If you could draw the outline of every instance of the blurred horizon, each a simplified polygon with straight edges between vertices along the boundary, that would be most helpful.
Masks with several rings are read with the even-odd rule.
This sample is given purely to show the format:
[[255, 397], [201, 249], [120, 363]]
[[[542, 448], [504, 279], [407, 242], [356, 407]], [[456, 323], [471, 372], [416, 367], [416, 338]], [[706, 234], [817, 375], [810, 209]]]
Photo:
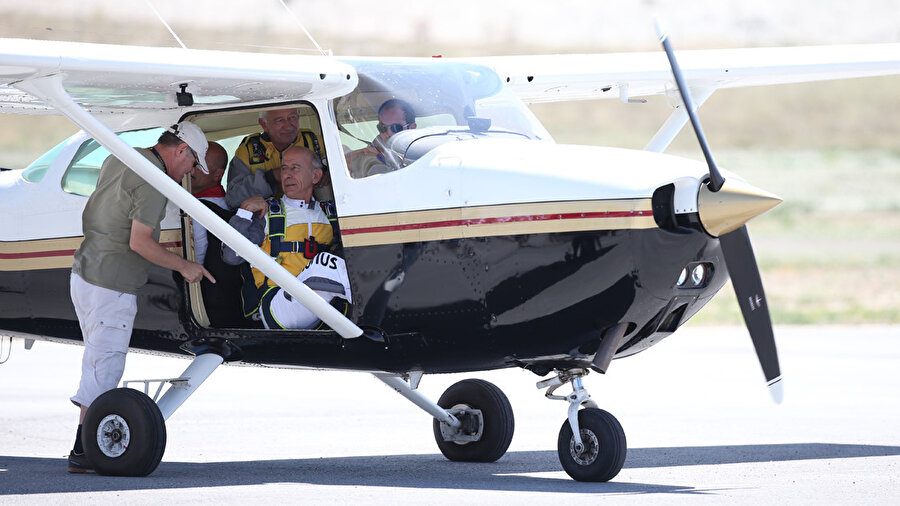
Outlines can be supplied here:
[[291, 12], [287, 13], [279, 0], [244, 2], [212, 0], [89, 0], [82, 2], [47, 0], [35, 3], [1, 0], [0, 9], [4, 37], [147, 45], [179, 46], [156, 15], [160, 14], [189, 48], [254, 51], [315, 48], [294, 21], [297, 17], [322, 47], [343, 56], [394, 54], [408, 56], [475, 56], [501, 54], [658, 50], [653, 17], [658, 16], [672, 37], [676, 49], [900, 42], [895, 0], [859, 0], [855, 2], [824, 5], [816, 0], [758, 0], [753, 3], [695, 0], [689, 3], [675, 0], [598, 1], [592, 0], [519, 0], [515, 3], [457, 0], [450, 4], [432, 1], [381, 0], [375, 8], [354, 0], [286, 0]]

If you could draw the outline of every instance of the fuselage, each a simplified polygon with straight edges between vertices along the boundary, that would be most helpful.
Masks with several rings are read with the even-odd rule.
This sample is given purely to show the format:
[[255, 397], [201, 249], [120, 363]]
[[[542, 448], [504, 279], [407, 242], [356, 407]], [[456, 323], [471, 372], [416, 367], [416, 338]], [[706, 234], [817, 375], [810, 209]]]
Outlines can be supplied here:
[[[153, 268], [149, 284], [139, 292], [139, 309], [131, 344], [133, 349], [179, 355], [227, 342], [231, 360], [264, 365], [364, 370], [448, 372], [519, 366], [536, 370], [590, 365], [606, 330], [622, 322], [628, 326], [617, 356], [633, 355], [672, 333], [716, 293], [728, 277], [716, 239], [705, 232], [697, 219], [697, 190], [707, 171], [700, 164], [670, 156], [631, 150], [555, 144], [522, 104], [503, 102], [503, 118], [516, 110], [530, 126], [520, 131], [510, 122], [497, 132], [468, 124], [462, 108], [469, 106], [473, 115], [483, 114], [471, 89], [463, 88], [458, 95], [464, 98], [456, 127], [436, 124], [405, 132], [394, 140], [404, 164], [396, 170], [361, 178], [351, 177], [344, 156], [349, 125], [341, 123], [347, 109], [342, 97], [293, 104], [310, 113], [310, 127], [319, 137], [329, 165], [342, 244], [354, 297], [349, 317], [360, 326], [380, 329], [387, 337], [386, 343], [343, 339], [332, 331], [271, 331], [253, 328], [215, 328], [201, 323], [195, 291], [171, 272]], [[77, 342], [82, 338], [67, 289], [72, 255], [81, 238], [80, 212], [87, 197], [72, 188], [73, 161], [88, 140], [83, 135], [61, 145], [38, 178], [35, 169], [0, 173], [0, 211], [5, 217], [0, 233], [0, 327], [9, 335]], [[197, 118], [214, 141], [216, 118], [234, 118], [232, 110], [202, 108], [136, 114], [130, 121], [110, 119], [118, 128], [169, 124], [185, 117]], [[163, 243], [190, 256], [189, 227], [172, 207], [163, 223]], [[448, 121], [455, 115], [452, 105], [432, 103], [420, 106], [424, 117]], [[703, 265], [705, 275], [698, 285], [678, 279], [696, 265]], [[485, 68], [476, 69], [483, 74], [478, 90], [500, 90]], [[379, 89], [361, 71], [360, 93]], [[440, 67], [436, 75], [453, 75], [458, 69]], [[418, 62], [409, 72], [416, 75], [426, 63]], [[497, 109], [498, 96], [489, 95], [491, 107]]]

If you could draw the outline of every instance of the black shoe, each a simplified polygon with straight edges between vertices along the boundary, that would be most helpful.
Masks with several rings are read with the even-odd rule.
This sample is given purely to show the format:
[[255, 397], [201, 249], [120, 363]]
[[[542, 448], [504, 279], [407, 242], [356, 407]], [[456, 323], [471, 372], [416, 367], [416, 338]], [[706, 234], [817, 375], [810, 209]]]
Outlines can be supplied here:
[[84, 453], [76, 454], [74, 451], [70, 451], [68, 458], [68, 473], [86, 473], [93, 472], [92, 466]]

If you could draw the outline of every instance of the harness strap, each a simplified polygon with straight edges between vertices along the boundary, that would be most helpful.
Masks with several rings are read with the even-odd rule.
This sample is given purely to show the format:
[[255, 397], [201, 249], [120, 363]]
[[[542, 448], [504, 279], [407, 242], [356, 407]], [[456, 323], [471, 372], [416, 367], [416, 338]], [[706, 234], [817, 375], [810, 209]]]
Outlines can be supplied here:
[[[270, 243], [270, 255], [277, 260], [281, 253], [303, 253], [306, 259], [311, 260], [320, 251], [324, 251], [326, 245], [317, 242], [312, 234], [312, 224], [308, 222], [308, 239], [303, 241], [285, 241], [286, 233], [286, 211], [279, 200], [271, 197], [268, 201], [269, 207], [269, 212], [267, 215], [269, 232], [268, 236]], [[311, 200], [310, 207], [315, 206]]]
[[312, 235], [308, 240], [300, 241], [278, 241], [277, 247], [274, 240], [270, 240], [272, 250], [271, 255], [276, 258], [279, 253], [302, 253], [306, 259], [311, 260], [318, 252], [323, 250], [323, 245], [317, 242]]
[[263, 164], [269, 160], [268, 155], [267, 157], [265, 146], [261, 143], [261, 134], [257, 134], [248, 138], [249, 163], [251, 166], [256, 165]]
[[280, 200], [275, 198], [271, 198], [267, 200], [269, 206], [269, 210], [267, 214], [268, 226], [268, 236], [271, 246], [270, 255], [277, 260], [282, 251], [282, 240], [285, 236], [286, 220], [286, 213], [281, 204]]
[[300, 135], [303, 139], [305, 147], [312, 150], [327, 169], [327, 161], [322, 155], [318, 139], [315, 133], [311, 131], [307, 130], [300, 131]]

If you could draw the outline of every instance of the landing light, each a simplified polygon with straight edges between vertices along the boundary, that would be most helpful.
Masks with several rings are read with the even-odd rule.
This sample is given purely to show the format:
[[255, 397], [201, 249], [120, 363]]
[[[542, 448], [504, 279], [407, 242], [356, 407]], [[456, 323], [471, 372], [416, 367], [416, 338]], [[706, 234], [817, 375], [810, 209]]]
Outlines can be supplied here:
[[694, 286], [701, 286], [705, 280], [706, 274], [706, 270], [702, 264], [697, 264], [693, 269], [691, 273], [691, 281]]
[[676, 286], [680, 286], [679, 287], [683, 286], [687, 279], [688, 272], [686, 267], [682, 269], [682, 270], [676, 283]]
[[690, 263], [682, 269], [676, 282], [676, 287], [682, 289], [690, 289], [703, 288], [707, 286], [713, 274], [713, 265], [705, 262], [698, 262], [696, 263]]

